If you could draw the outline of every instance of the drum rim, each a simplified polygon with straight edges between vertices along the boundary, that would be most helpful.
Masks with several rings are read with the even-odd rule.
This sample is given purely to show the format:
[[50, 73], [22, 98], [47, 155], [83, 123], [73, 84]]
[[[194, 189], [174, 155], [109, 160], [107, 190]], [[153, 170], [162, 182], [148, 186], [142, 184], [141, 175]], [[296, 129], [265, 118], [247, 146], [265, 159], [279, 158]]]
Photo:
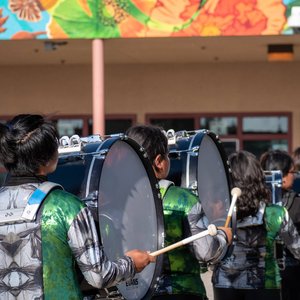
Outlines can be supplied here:
[[[152, 166], [150, 161], [147, 157], [145, 150], [134, 140], [126, 136], [119, 136], [115, 137], [112, 137], [103, 141], [100, 145], [98, 149], [99, 151], [104, 150], [109, 150], [116, 142], [121, 141], [127, 143], [136, 153], [139, 157], [147, 173], [151, 188], [154, 200], [154, 204], [156, 213], [157, 231], [157, 250], [163, 247], [164, 241], [164, 229], [163, 210], [162, 201], [160, 197], [159, 185], [157, 180]], [[156, 261], [153, 276], [149, 287], [146, 293], [141, 300], [146, 300], [151, 299], [154, 293], [155, 286], [162, 271], [163, 258], [162, 254], [156, 258]], [[99, 183], [99, 189], [100, 187], [101, 175], [100, 174]], [[117, 287], [120, 294], [126, 299], [121, 293]], [[102, 167], [100, 173], [102, 175]], [[100, 227], [99, 229], [101, 234]]]

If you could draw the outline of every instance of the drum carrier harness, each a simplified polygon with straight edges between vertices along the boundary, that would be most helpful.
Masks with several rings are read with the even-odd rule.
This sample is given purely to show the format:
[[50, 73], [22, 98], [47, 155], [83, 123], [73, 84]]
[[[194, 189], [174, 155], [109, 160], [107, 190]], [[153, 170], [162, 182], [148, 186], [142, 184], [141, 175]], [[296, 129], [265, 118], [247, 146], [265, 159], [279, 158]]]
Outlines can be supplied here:
[[25, 208], [13, 209], [8, 209], [0, 212], [0, 225], [4, 224], [13, 223], [28, 222], [32, 222], [36, 220], [39, 209], [47, 195], [54, 189], [62, 189], [64, 188], [60, 185], [52, 182], [46, 181], [39, 186], [31, 195], [28, 200], [27, 204]]

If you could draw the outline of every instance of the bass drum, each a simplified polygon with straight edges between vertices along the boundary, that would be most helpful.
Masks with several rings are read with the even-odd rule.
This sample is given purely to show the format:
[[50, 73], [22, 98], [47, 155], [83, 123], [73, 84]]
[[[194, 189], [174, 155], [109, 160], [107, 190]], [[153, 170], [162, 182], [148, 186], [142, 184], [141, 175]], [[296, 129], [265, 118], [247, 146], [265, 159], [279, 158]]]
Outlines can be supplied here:
[[175, 132], [170, 129], [167, 133], [169, 144], [170, 170], [168, 180], [173, 181], [175, 185], [190, 189], [197, 195], [209, 222], [219, 226], [224, 226], [230, 205], [231, 200], [230, 195], [230, 180], [227, 156], [220, 141], [214, 133], [207, 130], [202, 130], [190, 132], [185, 131]]
[[[50, 176], [49, 180], [59, 183], [68, 191], [80, 197], [89, 207], [99, 225], [101, 240], [106, 254], [111, 260], [115, 260], [129, 250], [138, 248], [152, 252], [163, 247], [163, 218], [161, 201], [157, 183], [152, 167], [145, 154], [138, 144], [125, 136], [110, 137], [103, 141], [88, 143], [83, 143], [80, 152], [76, 152], [60, 154], [57, 170]], [[160, 274], [162, 263], [162, 257], [158, 257], [155, 263], [151, 264], [129, 281], [117, 285], [117, 289], [105, 289], [105, 297], [120, 299], [150, 299]], [[85, 294], [90, 294], [88, 288]], [[99, 293], [103, 295], [104, 289]]]

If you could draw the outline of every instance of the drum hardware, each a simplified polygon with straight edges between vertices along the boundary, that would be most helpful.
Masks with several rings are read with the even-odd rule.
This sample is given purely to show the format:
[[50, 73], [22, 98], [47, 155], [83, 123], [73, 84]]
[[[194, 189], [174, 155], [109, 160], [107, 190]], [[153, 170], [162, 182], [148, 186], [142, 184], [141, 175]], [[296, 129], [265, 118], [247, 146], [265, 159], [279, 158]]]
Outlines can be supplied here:
[[80, 138], [81, 142], [88, 144], [98, 142], [102, 142], [103, 140], [103, 138], [99, 135], [89, 135], [91, 136], [85, 137]]
[[271, 171], [264, 171], [265, 179], [265, 181], [267, 185], [270, 189], [272, 194], [272, 203], [275, 204], [282, 205], [282, 172], [279, 170], [275, 170]]
[[195, 146], [197, 147], [193, 147], [193, 148], [189, 150], [192, 151], [188, 153], [191, 155], [198, 156], [199, 146]]
[[189, 189], [198, 196], [197, 192], [198, 186], [197, 181], [194, 181], [193, 183], [192, 181], [188, 188]]
[[74, 135], [69, 138], [68, 136], [64, 136], [59, 139], [59, 153], [63, 153], [67, 152], [68, 153], [73, 152], [77, 152], [81, 151], [82, 145], [80, 138], [78, 135]]
[[[271, 192], [272, 198], [272, 204], [280, 205], [281, 206], [283, 205], [282, 200], [282, 171], [278, 170], [274, 170], [270, 171], [264, 171], [265, 179], [265, 181], [267, 185]], [[285, 264], [284, 245], [283, 241], [278, 238], [275, 239], [274, 252], [274, 256], [277, 262], [278, 267], [281, 271], [285, 270]]]
[[[144, 158], [148, 158], [148, 156], [144, 148], [141, 146], [139, 149], [139, 150], [142, 154]], [[124, 137], [129, 138], [127, 136]]]
[[64, 136], [60, 138], [59, 141], [59, 145], [63, 147], [71, 145], [70, 144], [70, 138], [68, 136]]
[[166, 133], [166, 135], [168, 139], [168, 143], [169, 145], [172, 144], [172, 145], [176, 144], [176, 138], [175, 131], [173, 129], [169, 129]]
[[189, 154], [193, 156], [198, 156], [199, 147], [197, 146], [191, 149], [183, 150], [170, 150], [169, 154], [169, 158], [180, 158], [181, 153], [185, 153]]
[[70, 145], [79, 145], [81, 143], [81, 139], [80, 139], [79, 135], [74, 135], [70, 137]]
[[124, 134], [116, 134], [114, 135], [110, 135], [102, 137], [99, 135], [91, 135], [87, 137], [82, 137], [82, 138], [77, 135], [74, 135], [70, 137], [66, 136], [61, 137], [59, 140], [59, 153], [67, 153], [80, 152], [84, 146], [84, 145], [88, 144], [104, 142], [102, 141], [107, 138], [118, 137], [121, 139], [125, 139], [126, 138]]
[[193, 135], [194, 135], [196, 131], [188, 131], [184, 130], [176, 132], [172, 129], [169, 129], [166, 134], [168, 139], [168, 144], [171, 145], [175, 145], [179, 139], [187, 139]]
[[97, 207], [96, 202], [98, 198], [98, 191], [94, 191], [92, 192], [86, 197], [81, 199], [83, 202], [88, 203], [90, 204], [87, 206], [93, 206]]

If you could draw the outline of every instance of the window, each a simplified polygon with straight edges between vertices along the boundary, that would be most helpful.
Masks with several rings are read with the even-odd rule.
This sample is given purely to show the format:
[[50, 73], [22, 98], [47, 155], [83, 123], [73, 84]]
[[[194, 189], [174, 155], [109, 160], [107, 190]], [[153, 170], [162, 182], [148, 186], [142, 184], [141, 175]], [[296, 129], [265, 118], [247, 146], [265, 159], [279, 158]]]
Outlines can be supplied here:
[[243, 123], [242, 127], [244, 135], [245, 134], [254, 134], [252, 133], [261, 134], [276, 134], [287, 133], [288, 131], [288, 119], [287, 117], [275, 116], [252, 116], [250, 117], [243, 117]]
[[151, 124], [156, 125], [161, 127], [165, 130], [173, 129], [176, 131], [180, 131], [184, 130], [189, 131], [193, 131], [195, 127], [194, 124], [194, 119], [192, 118], [178, 118], [174, 119], [170, 118], [151, 118], [150, 121]]
[[58, 119], [57, 121], [56, 119], [57, 128], [60, 136], [71, 136], [75, 134], [82, 136], [83, 134], [83, 128], [84, 120], [82, 119]]
[[237, 117], [201, 117], [200, 120], [200, 128], [206, 129], [210, 130], [219, 135], [226, 135], [237, 134]]
[[[112, 134], [125, 133], [127, 129], [136, 123], [136, 116], [134, 115], [127, 116], [125, 115], [108, 115], [107, 117], [106, 115], [105, 126], [105, 134], [108, 135]], [[91, 135], [93, 131], [92, 124], [92, 120], [90, 117], [88, 127], [88, 134]]]
[[201, 129], [207, 129], [212, 131], [219, 136], [220, 140], [223, 141], [223, 146], [227, 154], [240, 150], [246, 150], [253, 153], [258, 157], [265, 151], [273, 149], [281, 149], [290, 152], [292, 148], [291, 140], [292, 138], [291, 129], [292, 113], [281, 112], [279, 113], [227, 113], [179, 114], [175, 115], [167, 114], [148, 114], [146, 117], [146, 123], [161, 125], [165, 129], [173, 129], [176, 131], [185, 130], [189, 131]]

